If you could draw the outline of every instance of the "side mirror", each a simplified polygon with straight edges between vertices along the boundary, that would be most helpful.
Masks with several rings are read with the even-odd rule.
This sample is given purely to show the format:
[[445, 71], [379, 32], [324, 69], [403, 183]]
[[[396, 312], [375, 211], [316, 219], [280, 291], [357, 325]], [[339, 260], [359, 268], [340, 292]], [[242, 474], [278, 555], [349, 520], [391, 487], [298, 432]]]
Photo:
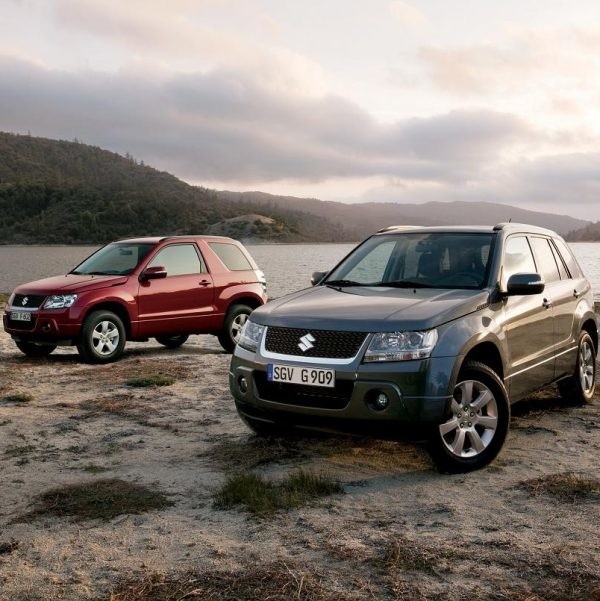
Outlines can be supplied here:
[[314, 285], [313, 286], [317, 284], [326, 276], [328, 272], [324, 271], [317, 271], [313, 273], [311, 277], [311, 285]]
[[164, 266], [150, 266], [152, 267], [147, 267], [141, 275], [140, 278], [143, 281], [154, 279], [163, 279], [167, 277], [167, 272]]
[[537, 273], [517, 273], [509, 277], [507, 284], [507, 296], [524, 295], [529, 295], [540, 294], [545, 289], [545, 283], [541, 275]]

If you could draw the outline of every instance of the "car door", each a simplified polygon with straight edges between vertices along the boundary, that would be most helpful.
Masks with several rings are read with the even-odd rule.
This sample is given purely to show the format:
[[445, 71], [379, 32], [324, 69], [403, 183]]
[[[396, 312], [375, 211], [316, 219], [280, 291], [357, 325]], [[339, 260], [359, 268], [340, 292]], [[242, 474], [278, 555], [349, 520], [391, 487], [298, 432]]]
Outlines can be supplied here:
[[[551, 301], [545, 290], [541, 294], [508, 296], [505, 302], [505, 328], [507, 343], [509, 368], [506, 379], [510, 390], [511, 397], [518, 398], [554, 379], [554, 352], [555, 348], [554, 315]], [[503, 257], [503, 281], [505, 286], [510, 276], [516, 273], [537, 273], [538, 269], [534, 260], [530, 245], [525, 235], [513, 235], [508, 238], [505, 245]]]
[[177, 243], [160, 248], [145, 268], [161, 266], [166, 270], [166, 277], [159, 279], [140, 280], [138, 300], [139, 328], [140, 336], [151, 336], [181, 333], [196, 333], [211, 329], [214, 318], [214, 286], [201, 255], [196, 245], [192, 243]]

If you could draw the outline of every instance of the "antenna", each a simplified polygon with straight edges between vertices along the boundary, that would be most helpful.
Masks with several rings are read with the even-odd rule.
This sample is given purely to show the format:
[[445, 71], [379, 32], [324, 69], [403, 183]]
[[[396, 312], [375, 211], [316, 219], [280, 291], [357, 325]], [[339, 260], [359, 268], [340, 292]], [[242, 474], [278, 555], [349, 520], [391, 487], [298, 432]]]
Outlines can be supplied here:
[[512, 221], [512, 217], [510, 217], [508, 222], [511, 223]]

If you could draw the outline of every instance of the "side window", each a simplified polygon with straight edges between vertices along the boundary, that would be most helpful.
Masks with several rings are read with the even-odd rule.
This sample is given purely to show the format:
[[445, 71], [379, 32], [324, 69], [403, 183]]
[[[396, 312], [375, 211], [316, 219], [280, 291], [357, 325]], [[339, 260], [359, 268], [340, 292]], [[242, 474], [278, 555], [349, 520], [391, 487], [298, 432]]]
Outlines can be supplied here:
[[570, 276], [561, 257], [556, 248], [551, 242], [550, 245], [555, 260], [558, 267], [561, 280], [565, 280], [570, 278]]
[[577, 262], [572, 253], [566, 244], [562, 239], [558, 238], [554, 238], [554, 242], [572, 277], [574, 278], [578, 277], [582, 277], [582, 273], [580, 268]]
[[211, 242], [209, 246], [215, 253], [227, 268], [232, 271], [238, 271], [253, 270], [252, 266], [241, 250], [235, 244]]
[[548, 239], [539, 237], [532, 237], [530, 238], [538, 266], [538, 271], [543, 277], [546, 283], [560, 280], [558, 268]]
[[168, 277], [181, 275], [196, 274], [201, 273], [206, 271], [193, 244], [179, 244], [168, 246], [159, 251], [151, 261], [148, 266], [161, 266], [165, 267]]
[[507, 241], [504, 253], [503, 271], [505, 280], [515, 273], [535, 273], [537, 272], [531, 249], [525, 236], [512, 236]]

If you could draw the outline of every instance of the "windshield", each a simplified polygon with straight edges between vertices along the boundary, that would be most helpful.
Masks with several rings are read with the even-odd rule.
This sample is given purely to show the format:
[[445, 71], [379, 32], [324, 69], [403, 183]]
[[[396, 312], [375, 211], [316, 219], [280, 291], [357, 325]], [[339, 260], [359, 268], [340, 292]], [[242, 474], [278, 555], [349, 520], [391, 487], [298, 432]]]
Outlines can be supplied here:
[[150, 243], [112, 243], [103, 247], [84, 261], [69, 273], [75, 274], [90, 275], [129, 275], [136, 267], [147, 255], [155, 245]]
[[456, 232], [408, 233], [373, 236], [355, 250], [334, 270], [330, 273], [324, 284], [334, 286], [389, 286], [403, 288], [424, 288], [428, 287], [478, 289], [483, 287], [487, 281], [492, 233], [464, 233]]

